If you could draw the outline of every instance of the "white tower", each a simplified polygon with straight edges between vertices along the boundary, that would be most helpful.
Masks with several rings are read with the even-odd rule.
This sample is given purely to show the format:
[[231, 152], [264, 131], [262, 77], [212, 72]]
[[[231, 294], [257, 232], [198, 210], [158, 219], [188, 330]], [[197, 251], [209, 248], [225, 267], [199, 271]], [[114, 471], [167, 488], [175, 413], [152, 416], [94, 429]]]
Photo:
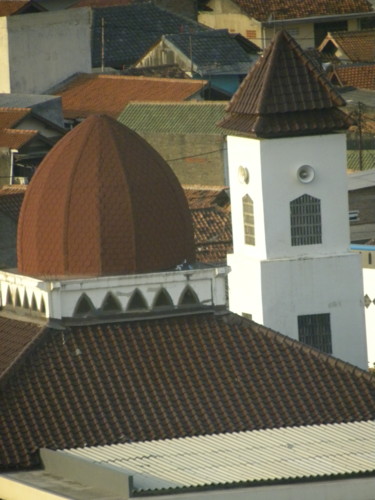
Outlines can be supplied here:
[[230, 310], [250, 317], [255, 321], [363, 368], [367, 367], [362, 275], [359, 256], [350, 251], [346, 170], [346, 147], [344, 130], [349, 124], [347, 116], [336, 107], [346, 104], [287, 32], [279, 32], [270, 47], [250, 72], [229, 104], [227, 117], [220, 125], [237, 133], [228, 137], [228, 152], [233, 230], [233, 254], [228, 256], [228, 263], [231, 267], [229, 278], [229, 296]]

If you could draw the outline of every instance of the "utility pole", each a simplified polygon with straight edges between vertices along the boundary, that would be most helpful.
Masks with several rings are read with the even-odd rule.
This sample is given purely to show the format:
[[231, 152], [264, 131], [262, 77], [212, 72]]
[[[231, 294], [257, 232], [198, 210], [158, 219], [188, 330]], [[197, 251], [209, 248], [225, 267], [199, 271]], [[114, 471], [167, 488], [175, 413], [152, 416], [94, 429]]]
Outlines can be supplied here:
[[358, 101], [358, 124], [359, 144], [359, 170], [362, 171], [363, 169], [363, 146], [362, 125], [362, 103]]
[[104, 32], [104, 19], [102, 16], [101, 21], [101, 69], [102, 73], [104, 72], [105, 54], [105, 50], [104, 43], [105, 45]]

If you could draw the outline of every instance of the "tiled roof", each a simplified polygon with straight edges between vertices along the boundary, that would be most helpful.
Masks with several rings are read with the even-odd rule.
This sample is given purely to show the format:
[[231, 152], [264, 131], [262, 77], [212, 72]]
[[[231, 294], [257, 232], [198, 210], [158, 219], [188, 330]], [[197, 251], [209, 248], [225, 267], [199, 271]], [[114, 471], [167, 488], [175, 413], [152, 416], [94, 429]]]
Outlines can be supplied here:
[[209, 74], [213, 74], [225, 72], [242, 73], [246, 74], [249, 68], [255, 61], [257, 57], [257, 52], [248, 53], [227, 30], [216, 30], [204, 32], [169, 34], [163, 37], [167, 45], [174, 47], [187, 58], [192, 61], [194, 71], [204, 75]]
[[[203, 486], [225, 485], [242, 483], [241, 487], [279, 480], [330, 478], [344, 474], [367, 473], [375, 469], [373, 454], [375, 447], [375, 421], [340, 424], [298, 427], [257, 431], [221, 434], [139, 443], [129, 443], [61, 451], [62, 455], [82, 458], [94, 463], [111, 465], [115, 463], [117, 468], [125, 469], [127, 474], [131, 475], [135, 492], [154, 492], [167, 493], [167, 488], [180, 492], [188, 493], [188, 488]], [[330, 443], [323, 452], [322, 443]]]
[[[158, 319], [66, 327], [62, 329], [44, 328], [34, 348], [25, 352], [16, 368], [5, 381], [1, 394], [0, 439], [0, 462], [3, 467], [29, 466], [38, 463], [37, 451], [41, 447], [57, 449], [233, 432], [319, 424], [363, 421], [375, 419], [375, 379], [368, 373], [277, 333], [230, 313], [220, 314], [207, 313]], [[0, 317], [0, 331], [19, 332], [20, 325], [10, 326], [8, 318]], [[22, 337], [32, 338], [34, 334], [22, 330]], [[10, 342], [12, 335], [4, 335], [4, 342]]]
[[25, 1], [11, 0], [1, 0], [0, 3], [0, 16], [9, 16], [15, 14], [16, 14], [24, 8], [29, 4], [29, 0]]
[[193, 222], [196, 252], [196, 257], [197, 261], [207, 263], [226, 263], [227, 254], [232, 252], [233, 247], [232, 242], [232, 233], [231, 216], [230, 212], [221, 208], [216, 206], [210, 207], [191, 209]]
[[149, 272], [172, 268], [186, 259], [190, 262], [194, 261], [194, 245], [191, 218], [183, 191], [176, 177], [168, 165], [150, 145], [134, 132], [109, 117], [93, 115], [72, 130], [59, 141], [40, 164], [26, 192], [19, 220], [17, 245], [18, 269], [24, 274], [35, 276], [97, 276]]
[[12, 128], [18, 124], [21, 120], [31, 113], [31, 108], [10, 108], [0, 108], [0, 128]]
[[144, 133], [149, 132], [154, 132], [170, 134], [208, 134], [225, 135], [225, 131], [216, 125], [225, 115], [225, 108], [228, 102], [202, 101], [190, 101], [186, 102], [168, 102], [164, 103], [158, 102], [133, 102], [129, 103], [118, 117], [118, 120], [122, 123], [137, 131]]
[[348, 116], [336, 107], [345, 105], [345, 101], [336, 91], [324, 75], [318, 72], [315, 64], [311, 61], [293, 38], [285, 31], [279, 31], [266, 51], [249, 72], [232, 98], [227, 108], [229, 116], [220, 123], [222, 127], [256, 137], [275, 137], [328, 132], [334, 130], [347, 128], [350, 123]]
[[19, 186], [13, 185], [11, 186], [6, 186], [0, 189], [0, 212], [17, 222], [18, 220], [19, 214], [24, 196], [25, 190], [27, 186]]
[[355, 13], [370, 12], [373, 10], [370, 2], [366, 0], [332, 0], [324, 0], [322, 1], [310, 0], [235, 0], [233, 1], [242, 8], [247, 15], [261, 21], [275, 20], [290, 19], [330, 15], [350, 14]]
[[98, 8], [93, 8], [92, 51], [92, 67], [102, 67], [102, 24], [104, 20], [104, 37], [105, 41], [104, 52], [104, 66], [120, 68], [132, 65], [139, 59], [165, 34], [202, 31], [210, 29], [189, 19], [160, 8], [150, 2], [125, 6]]
[[3, 128], [5, 129], [0, 129], [0, 147], [4, 147], [12, 149], [19, 149], [26, 145], [30, 141], [38, 136], [38, 131], [32, 130], [11, 129], [7, 129]]
[[343, 52], [348, 58], [350, 62], [375, 62], [375, 29], [368, 29], [370, 30], [354, 31], [344, 31], [328, 33], [326, 38], [319, 47], [319, 51], [324, 52], [324, 47], [331, 42]]
[[220, 186], [214, 187], [216, 186], [187, 185], [183, 186], [184, 190], [189, 206], [191, 210], [196, 209], [205, 208], [209, 208], [213, 206], [217, 206], [223, 208], [229, 208], [230, 200], [228, 192], [226, 187]]
[[[114, 6], [127, 5], [131, 4], [134, 0], [80, 0], [78, 1], [71, 6], [75, 8], [77, 7], [79, 8], [82, 7], [109, 7]], [[140, 0], [136, 1], [140, 2]]]
[[344, 86], [348, 86], [371, 90], [375, 90], [375, 63], [371, 64], [361, 64], [343, 65], [335, 67], [332, 72], [328, 73], [327, 76], [332, 83]]
[[82, 74], [75, 77], [68, 83], [56, 90], [56, 94], [61, 95], [64, 117], [69, 118], [75, 118], [86, 117], [92, 114], [104, 113], [116, 118], [130, 101], [183, 101], [200, 92], [207, 85], [207, 81], [201, 80], [194, 80], [123, 76]]
[[131, 76], [141, 76], [163, 78], [173, 78], [190, 79], [182, 69], [176, 64], [165, 65], [144, 67], [139, 67], [137, 68], [133, 67], [123, 70], [120, 74]]

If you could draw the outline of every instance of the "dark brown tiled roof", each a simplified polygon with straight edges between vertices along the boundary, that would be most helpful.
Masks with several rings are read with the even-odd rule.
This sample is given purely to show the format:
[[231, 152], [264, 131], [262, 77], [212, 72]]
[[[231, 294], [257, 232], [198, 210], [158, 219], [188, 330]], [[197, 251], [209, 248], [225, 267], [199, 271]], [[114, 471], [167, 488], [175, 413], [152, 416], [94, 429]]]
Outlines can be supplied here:
[[104, 113], [116, 118], [130, 101], [184, 101], [202, 90], [206, 85], [208, 81], [187, 79], [158, 78], [135, 76], [122, 76], [87, 74], [80, 74], [54, 93], [61, 96], [63, 113], [66, 118], [75, 118], [86, 117], [92, 114]]
[[267, 50], [250, 71], [232, 98], [227, 109], [229, 116], [220, 123], [221, 127], [248, 135], [258, 137], [276, 137], [318, 133], [324, 133], [335, 130], [347, 128], [350, 123], [347, 115], [336, 107], [345, 105], [345, 101], [336, 91], [323, 74], [318, 72], [315, 62], [311, 61], [293, 38], [285, 31], [281, 31], [276, 34], [275, 38]]
[[348, 65], [337, 66], [327, 75], [331, 82], [344, 87], [348, 86], [365, 89], [375, 90], [375, 62], [374, 64]]
[[10, 129], [4, 128], [0, 130], [0, 147], [6, 147], [10, 149], [19, 149], [23, 147], [28, 143], [39, 135], [38, 131], [32, 130]]
[[18, 124], [21, 120], [31, 113], [31, 108], [0, 108], [0, 128], [12, 128]]
[[234, 0], [234, 2], [242, 8], [249, 16], [254, 18], [259, 21], [266, 21], [270, 20], [270, 15], [272, 20], [292, 19], [299, 18], [332, 15], [348, 14], [364, 12], [370, 12], [373, 10], [370, 2], [366, 0], [306, 0]]
[[227, 254], [232, 251], [232, 233], [231, 216], [230, 211], [228, 211], [216, 206], [196, 208], [191, 210], [193, 221], [196, 251], [196, 257], [199, 262], [212, 263], [226, 262]]
[[227, 192], [228, 188], [222, 187], [220, 186], [216, 187], [212, 186], [194, 185], [184, 185], [183, 187], [190, 209], [208, 208], [214, 206], [218, 206], [222, 208], [228, 208], [230, 203], [229, 195]]
[[[348, 58], [349, 62], [375, 62], [375, 29], [368, 29], [370, 30], [352, 31], [345, 31], [328, 33], [328, 35], [319, 48], [320, 51], [325, 52], [325, 48], [327, 44], [333, 43], [335, 47], [339, 48]], [[338, 58], [342, 59], [342, 56]]]
[[17, 363], [17, 361], [21, 361], [23, 356], [26, 356], [26, 351], [33, 343], [37, 339], [43, 328], [39, 325], [11, 319], [3, 318], [0, 321], [1, 326], [0, 329], [0, 380], [4, 380], [5, 377], [9, 372]]
[[[42, 446], [53, 449], [97, 445], [269, 428], [367, 420], [375, 418], [375, 380], [370, 374], [230, 313], [219, 315], [207, 313], [171, 318], [69, 327], [64, 330], [53, 330], [46, 327], [34, 348], [25, 352], [22, 361], [6, 380], [1, 393], [0, 440], [0, 462], [3, 467], [29, 466], [38, 462], [36, 451]], [[8, 320], [0, 317], [0, 331], [19, 332], [20, 325], [10, 326]], [[22, 337], [32, 337], [35, 333], [22, 331]], [[4, 342], [10, 341], [12, 335], [4, 336]]]
[[0, 189], [0, 212], [9, 217], [15, 221], [18, 221], [19, 214], [24, 196], [26, 185], [22, 186], [7, 186]]
[[16, 14], [24, 9], [29, 3], [29, 1], [7, 0], [1, 0], [0, 3], [0, 16], [9, 16], [15, 14]]
[[174, 267], [185, 260], [194, 261], [194, 248], [192, 222], [185, 196], [177, 178], [168, 165], [148, 143], [134, 132], [110, 117], [92, 115], [63, 137], [48, 154], [38, 168], [27, 190], [19, 218], [17, 249], [19, 272], [34, 276], [91, 276], [148, 272]]

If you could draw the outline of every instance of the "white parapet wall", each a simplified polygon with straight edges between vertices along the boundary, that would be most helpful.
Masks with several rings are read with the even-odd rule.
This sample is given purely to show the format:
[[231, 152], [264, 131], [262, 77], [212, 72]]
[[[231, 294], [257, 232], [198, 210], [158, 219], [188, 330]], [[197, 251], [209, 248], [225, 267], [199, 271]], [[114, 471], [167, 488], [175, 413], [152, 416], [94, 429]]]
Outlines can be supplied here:
[[0, 93], [27, 93], [31, 94], [42, 93], [78, 72], [91, 72], [91, 11], [88, 7], [50, 12], [27, 14], [16, 16], [0, 17]]

